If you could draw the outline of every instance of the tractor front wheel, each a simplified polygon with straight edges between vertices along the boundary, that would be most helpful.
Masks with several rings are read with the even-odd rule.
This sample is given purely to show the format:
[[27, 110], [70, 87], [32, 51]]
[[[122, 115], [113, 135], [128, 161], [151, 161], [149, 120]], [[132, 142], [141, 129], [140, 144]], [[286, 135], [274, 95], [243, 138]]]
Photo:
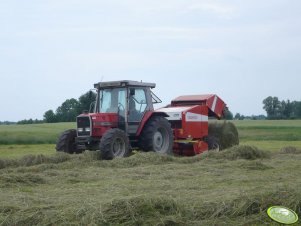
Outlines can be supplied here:
[[60, 135], [58, 140], [56, 144], [56, 150], [59, 152], [63, 152], [71, 154], [75, 153], [79, 153], [79, 152], [76, 147], [75, 141], [75, 137], [77, 136], [76, 130], [72, 129], [64, 131], [61, 135]]
[[162, 154], [169, 154], [172, 152], [173, 140], [173, 135], [172, 131], [171, 126], [167, 119], [161, 116], [155, 116], [148, 121], [143, 130], [140, 136], [139, 143], [140, 144], [140, 148], [144, 151], [153, 151]]
[[121, 157], [125, 157], [129, 156], [130, 152], [129, 143], [129, 139], [124, 131], [119, 129], [110, 129], [103, 135], [100, 141], [100, 148], [102, 159], [109, 160], [113, 160], [111, 159]]

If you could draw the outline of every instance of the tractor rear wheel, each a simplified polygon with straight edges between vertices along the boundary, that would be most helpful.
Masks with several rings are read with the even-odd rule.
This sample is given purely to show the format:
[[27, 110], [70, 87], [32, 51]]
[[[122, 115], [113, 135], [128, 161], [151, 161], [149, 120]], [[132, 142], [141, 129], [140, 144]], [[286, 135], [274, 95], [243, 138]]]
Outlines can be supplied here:
[[172, 150], [173, 142], [173, 135], [172, 131], [171, 126], [167, 119], [161, 116], [156, 116], [152, 118], [146, 123], [146, 124], [140, 136], [139, 143], [140, 148], [144, 151], [153, 151], [162, 154], [171, 154]]
[[123, 130], [117, 129], [110, 129], [103, 135], [100, 141], [100, 148], [102, 159], [109, 160], [113, 160], [111, 159], [121, 157], [125, 157], [129, 156], [130, 152], [129, 143], [129, 139], [127, 135]]
[[71, 129], [63, 132], [60, 136], [56, 144], [56, 150], [59, 152], [63, 152], [71, 154], [75, 153], [79, 153], [81, 152], [77, 150], [75, 142], [75, 138], [77, 135], [76, 130], [72, 129]]

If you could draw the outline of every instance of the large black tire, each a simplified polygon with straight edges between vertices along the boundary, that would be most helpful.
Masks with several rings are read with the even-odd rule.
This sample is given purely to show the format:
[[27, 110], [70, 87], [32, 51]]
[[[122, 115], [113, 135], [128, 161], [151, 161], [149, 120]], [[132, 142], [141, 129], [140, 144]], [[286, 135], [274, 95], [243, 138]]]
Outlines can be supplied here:
[[100, 141], [100, 148], [102, 159], [108, 160], [112, 160], [114, 158], [126, 157], [129, 156], [130, 152], [129, 143], [129, 139], [127, 135], [123, 130], [118, 129], [114, 128], [116, 129], [111, 129], [105, 132]]
[[61, 135], [60, 135], [56, 144], [56, 150], [59, 152], [63, 152], [71, 154], [75, 153], [79, 153], [80, 152], [76, 149], [75, 138], [77, 135], [76, 130], [72, 129], [64, 131]]
[[173, 145], [173, 134], [170, 123], [169, 123], [167, 119], [161, 116], [154, 116], [147, 122], [139, 138], [139, 144], [140, 148], [144, 151], [153, 151], [162, 154], [171, 154]]
[[208, 136], [206, 140], [208, 144], [208, 148], [209, 152], [211, 150], [219, 151], [220, 147], [220, 146], [218, 138], [217, 138], [213, 136]]

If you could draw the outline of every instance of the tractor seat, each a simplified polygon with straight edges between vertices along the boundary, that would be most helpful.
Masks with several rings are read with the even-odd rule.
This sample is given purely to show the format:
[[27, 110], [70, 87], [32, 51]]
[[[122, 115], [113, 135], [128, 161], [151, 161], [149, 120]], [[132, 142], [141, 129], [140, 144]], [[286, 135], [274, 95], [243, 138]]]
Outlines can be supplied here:
[[129, 121], [140, 121], [143, 115], [141, 112], [136, 109], [136, 103], [134, 99], [130, 98], [129, 101]]

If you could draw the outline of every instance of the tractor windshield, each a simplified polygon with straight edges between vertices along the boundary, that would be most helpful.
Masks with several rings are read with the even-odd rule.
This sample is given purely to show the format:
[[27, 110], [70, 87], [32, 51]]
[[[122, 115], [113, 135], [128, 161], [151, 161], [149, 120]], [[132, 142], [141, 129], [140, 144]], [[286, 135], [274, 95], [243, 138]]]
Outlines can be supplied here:
[[106, 89], [100, 90], [99, 106], [99, 112], [102, 113], [118, 113], [122, 115], [122, 112], [124, 115], [125, 111], [126, 99], [126, 89], [124, 88], [114, 88], [110, 89]]

